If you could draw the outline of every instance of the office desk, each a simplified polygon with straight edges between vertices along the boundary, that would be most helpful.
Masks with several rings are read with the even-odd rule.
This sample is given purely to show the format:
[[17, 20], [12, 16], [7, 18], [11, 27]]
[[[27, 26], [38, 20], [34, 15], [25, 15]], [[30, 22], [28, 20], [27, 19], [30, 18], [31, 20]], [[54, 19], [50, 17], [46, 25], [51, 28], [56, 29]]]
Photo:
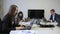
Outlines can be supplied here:
[[54, 29], [49, 28], [43, 29], [42, 28], [38, 30], [31, 30], [26, 31], [25, 29], [24, 32], [21, 32], [21, 30], [15, 30], [10, 32], [10, 34], [25, 34], [29, 31], [32, 33], [28, 33], [29, 34], [60, 34], [60, 28], [52, 28]]
[[32, 28], [30, 29], [32, 30], [26, 30], [25, 29], [23, 33], [21, 31], [23, 30], [13, 30], [9, 33], [12, 34], [26, 34], [30, 31], [30, 33], [28, 33], [29, 34], [60, 34], [60, 27], [56, 26], [53, 28], [42, 28], [38, 26], [40, 25], [33, 24]]
[[46, 27], [41, 28], [43, 27], [40, 27], [40, 25], [34, 24], [33, 25], [31, 29], [32, 30], [40, 30], [51, 29], [55, 29], [60, 27], [56, 26], [58, 23], [56, 22], [48, 23], [40, 22], [40, 24], [45, 25], [54, 25], [56, 27], [49, 28], [51, 27], [44, 28]]

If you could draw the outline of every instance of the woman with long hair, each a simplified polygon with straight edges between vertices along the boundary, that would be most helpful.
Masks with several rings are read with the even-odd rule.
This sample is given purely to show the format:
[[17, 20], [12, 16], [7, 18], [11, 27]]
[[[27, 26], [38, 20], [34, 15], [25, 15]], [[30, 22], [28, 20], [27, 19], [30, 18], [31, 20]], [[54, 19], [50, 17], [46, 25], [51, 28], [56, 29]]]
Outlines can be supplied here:
[[2, 32], [3, 32], [5, 33], [3, 34], [8, 33], [12, 30], [15, 30], [24, 29], [24, 27], [13, 27], [12, 20], [13, 22], [13, 19], [17, 13], [18, 11], [18, 7], [15, 5], [11, 5], [9, 11], [5, 16], [3, 19], [2, 24]]

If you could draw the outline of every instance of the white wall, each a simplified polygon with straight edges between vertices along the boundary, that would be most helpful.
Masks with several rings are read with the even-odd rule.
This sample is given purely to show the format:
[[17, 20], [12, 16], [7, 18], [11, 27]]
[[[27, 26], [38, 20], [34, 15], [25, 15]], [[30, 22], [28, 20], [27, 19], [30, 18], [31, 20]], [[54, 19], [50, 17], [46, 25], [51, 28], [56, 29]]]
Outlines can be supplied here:
[[4, 10], [4, 14], [6, 14], [8, 12], [10, 5], [15, 4], [19, 7], [19, 11], [22, 11], [24, 14], [24, 18], [28, 17], [28, 12], [27, 14], [29, 8], [30, 9], [44, 9], [45, 11], [45, 17], [48, 19], [50, 15], [49, 11], [50, 12], [49, 10], [53, 8], [53, 10], [54, 8], [59, 15], [60, 13], [60, 0], [5, 0], [5, 1], [4, 5], [5, 3], [4, 8], [5, 6]]
[[2, 20], [3, 14], [3, 0], [0, 0], [0, 17]]

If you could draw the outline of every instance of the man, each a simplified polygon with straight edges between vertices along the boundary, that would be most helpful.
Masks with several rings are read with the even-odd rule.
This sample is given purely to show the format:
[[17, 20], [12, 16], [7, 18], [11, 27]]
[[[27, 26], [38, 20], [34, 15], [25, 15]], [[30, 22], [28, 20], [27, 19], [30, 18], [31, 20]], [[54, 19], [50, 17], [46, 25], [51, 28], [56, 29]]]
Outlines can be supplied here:
[[54, 22], [58, 20], [56, 19], [60, 16], [56, 13], [55, 14], [55, 10], [53, 9], [50, 10], [51, 15], [49, 21], [52, 22]]

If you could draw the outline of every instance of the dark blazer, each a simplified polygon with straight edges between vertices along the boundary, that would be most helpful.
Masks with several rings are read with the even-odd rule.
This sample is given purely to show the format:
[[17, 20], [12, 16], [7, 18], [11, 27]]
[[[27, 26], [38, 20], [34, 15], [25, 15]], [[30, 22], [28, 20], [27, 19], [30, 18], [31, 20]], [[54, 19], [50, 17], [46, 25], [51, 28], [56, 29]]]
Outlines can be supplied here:
[[3, 18], [2, 23], [2, 32], [7, 33], [11, 32], [9, 31], [11, 30], [15, 30], [15, 27], [13, 27], [12, 22], [12, 21], [9, 16], [8, 14]]
[[55, 17], [53, 21], [53, 19], [53, 15], [50, 16], [50, 21], [51, 19], [53, 23], [56, 19], [57, 21], [57, 19], [59, 15], [55, 13], [55, 16], [54, 17]]

